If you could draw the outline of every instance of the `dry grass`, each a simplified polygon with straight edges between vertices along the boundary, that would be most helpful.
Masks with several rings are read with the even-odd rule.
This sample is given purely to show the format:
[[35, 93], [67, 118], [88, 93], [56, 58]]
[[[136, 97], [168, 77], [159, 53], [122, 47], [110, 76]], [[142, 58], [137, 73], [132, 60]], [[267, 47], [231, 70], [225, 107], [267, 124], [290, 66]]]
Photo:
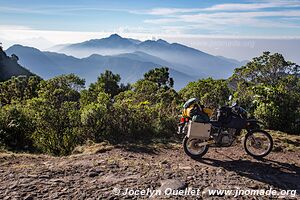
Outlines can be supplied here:
[[43, 158], [48, 157], [46, 158], [52, 157], [51, 155], [41, 154], [27, 153], [23, 153], [21, 152], [17, 153], [9, 151], [4, 151], [6, 152], [0, 152], [0, 158], [9, 158], [7, 157], [14, 158], [22, 157], [33, 158]]
[[149, 145], [152, 146], [154, 148], [161, 148], [168, 149], [172, 149], [177, 150], [175, 149], [180, 149], [182, 146], [181, 140], [177, 141], [173, 140], [170, 141], [166, 140], [161, 140], [157, 139], [159, 140], [153, 140], [153, 142]]
[[[174, 150], [182, 148], [181, 140], [154, 139], [146, 144], [142, 142], [131, 143], [125, 144], [121, 144], [113, 146], [108, 142], [95, 143], [91, 141], [88, 142], [84, 145], [76, 147], [72, 152], [73, 156], [80, 155], [87, 155], [103, 153], [111, 150], [115, 148], [123, 148], [131, 151], [155, 153], [158, 149], [174, 149]], [[274, 142], [274, 152], [300, 151], [300, 136], [295, 135], [291, 135], [280, 131], [266, 130], [272, 135]], [[48, 155], [23, 153], [16, 153], [10, 152], [4, 149], [0, 148], [0, 158], [11, 157], [37, 157], [41, 156], [52, 157]]]
[[161, 149], [175, 149], [173, 150], [179, 149], [182, 147], [181, 142], [180, 140], [168, 139], [161, 139], [157, 138], [159, 139], [154, 139], [146, 141], [138, 140], [140, 141], [128, 142], [124, 143], [115, 145], [116, 148], [120, 148], [125, 150], [127, 151], [144, 153], [155, 154]]
[[279, 131], [275, 131], [269, 130], [268, 132], [272, 135], [274, 143], [274, 151], [280, 152], [283, 151], [300, 151], [300, 136], [296, 135], [292, 135]]
[[3, 153], [7, 153], [7, 151], [0, 143], [0, 154]]
[[111, 150], [115, 147], [106, 142], [103, 142], [99, 143], [88, 142], [87, 144], [80, 146], [76, 147], [73, 151], [72, 154], [94, 154], [103, 153]]

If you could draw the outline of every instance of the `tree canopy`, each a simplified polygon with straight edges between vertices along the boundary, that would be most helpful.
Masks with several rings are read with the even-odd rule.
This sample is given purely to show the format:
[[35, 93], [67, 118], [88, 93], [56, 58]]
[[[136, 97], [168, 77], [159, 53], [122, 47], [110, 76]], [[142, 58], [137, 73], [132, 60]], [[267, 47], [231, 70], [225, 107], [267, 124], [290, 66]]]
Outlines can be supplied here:
[[157, 68], [153, 69], [148, 72], [144, 74], [144, 79], [155, 83], [160, 87], [171, 87], [171, 89], [174, 85], [174, 81], [173, 78], [169, 77], [169, 68], [165, 67], [161, 67], [163, 68]]
[[0, 144], [10, 149], [23, 149], [47, 153], [55, 155], [69, 155], [75, 147], [89, 140], [97, 142], [107, 140], [113, 143], [118, 143], [126, 141], [145, 140], [160, 137], [166, 138], [173, 137], [176, 131], [176, 127], [183, 103], [190, 98], [197, 97], [205, 106], [215, 109], [227, 103], [227, 99], [230, 94], [234, 94], [235, 100], [240, 100], [240, 104], [248, 110], [251, 116], [255, 117], [264, 122], [266, 128], [280, 130], [296, 134], [300, 134], [300, 91], [299, 66], [284, 59], [283, 55], [266, 52], [261, 56], [255, 58], [243, 67], [235, 69], [234, 74], [227, 80], [216, 80], [211, 78], [201, 79], [190, 83], [178, 92], [173, 89], [174, 82], [167, 67], [153, 69], [143, 75], [144, 77], [131, 85], [122, 85], [120, 76], [110, 71], [105, 71], [100, 74], [96, 82], [85, 88], [85, 81], [79, 77], [73, 74], [58, 76], [48, 80], [43, 80], [35, 76], [19, 76], [0, 83]]
[[289, 61], [286, 61], [282, 55], [277, 53], [273, 54], [269, 52], [264, 52], [263, 55], [255, 58], [244, 66], [236, 69], [233, 75], [229, 79], [232, 84], [236, 86], [235, 98], [240, 99], [242, 103], [250, 109], [252, 115], [263, 121], [268, 128], [290, 132], [300, 132], [299, 122], [297, 122], [300, 118], [300, 79], [299, 72], [300, 69], [298, 65]]

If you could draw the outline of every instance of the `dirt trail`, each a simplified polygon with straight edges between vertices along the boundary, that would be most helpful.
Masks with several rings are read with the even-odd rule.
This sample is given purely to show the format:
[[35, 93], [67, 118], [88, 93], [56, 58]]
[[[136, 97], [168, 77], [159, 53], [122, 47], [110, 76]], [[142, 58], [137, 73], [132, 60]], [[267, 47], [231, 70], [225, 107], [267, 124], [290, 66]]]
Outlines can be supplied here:
[[[208, 189], [258, 189], [297, 190], [298, 195], [293, 199], [299, 198], [300, 184], [300, 152], [272, 153], [263, 161], [255, 160], [248, 156], [238, 145], [234, 147], [217, 149], [211, 148], [208, 153], [202, 161], [195, 161], [186, 156], [181, 148], [166, 149], [162, 148], [153, 149], [149, 148], [133, 148], [125, 150], [120, 148], [115, 148], [107, 152], [90, 155], [75, 155], [67, 157], [54, 157], [42, 155], [0, 155], [0, 199], [117, 199], [149, 199], [149, 195], [140, 195], [136, 196], [126, 195], [115, 195], [119, 188], [123, 193], [126, 188], [144, 190], [164, 189], [168, 187], [175, 189], [182, 188], [198, 189], [199, 193], [195, 195], [167, 196], [155, 195], [152, 199], [166, 198], [173, 199], [232, 199], [232, 196], [208, 196]], [[268, 199], [261, 196], [240, 196], [239, 199]]]

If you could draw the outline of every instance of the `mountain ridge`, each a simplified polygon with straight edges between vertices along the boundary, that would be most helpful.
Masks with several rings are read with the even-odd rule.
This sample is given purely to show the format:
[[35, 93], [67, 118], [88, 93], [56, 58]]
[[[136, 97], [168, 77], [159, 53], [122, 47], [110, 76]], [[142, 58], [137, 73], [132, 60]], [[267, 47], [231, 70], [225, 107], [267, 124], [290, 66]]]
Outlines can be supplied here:
[[21, 66], [18, 62], [18, 57], [15, 55], [10, 56], [12, 57], [7, 56], [7, 55], [0, 47], [0, 81], [4, 81], [9, 79], [14, 76], [18, 76], [22, 75], [29, 76], [35, 75], [27, 69]]
[[[43, 65], [47, 67], [48, 70], [41, 70], [38, 74], [44, 78], [50, 78], [59, 74], [74, 73], [86, 79], [87, 83], [88, 84], [96, 81], [98, 75], [105, 70], [110, 70], [121, 75], [122, 82], [127, 83], [127, 82], [132, 83], [143, 77], [143, 74], [151, 69], [164, 66], [163, 63], [158, 64], [150, 60], [142, 59], [134, 59], [134, 56], [140, 56], [132, 53], [133, 57], [126, 55], [105, 56], [96, 54], [93, 54], [84, 58], [78, 58], [60, 53], [45, 51], [41, 51], [35, 48], [18, 45], [13, 45], [5, 51], [9, 54], [18, 54], [21, 63], [27, 66], [31, 69], [38, 69]], [[179, 89], [192, 80], [196, 80], [196, 77], [181, 72], [168, 66], [170, 69], [171, 76], [175, 76], [175, 88]], [[32, 54], [37, 55], [43, 55], [39, 59], [32, 57], [28, 57]], [[53, 70], [57, 74], [52, 74]], [[48, 68], [51, 64], [51, 69]]]
[[[18, 45], [13, 45], [5, 51], [9, 54], [16, 54], [20, 59], [20, 63], [43, 78], [48, 79], [61, 74], [74, 73], [86, 79], [87, 83], [94, 82], [99, 74], [106, 70], [110, 70], [121, 75], [123, 81], [132, 83], [143, 77], [144, 73], [156, 67], [169, 67], [171, 76], [174, 76], [175, 84], [175, 88], [179, 89], [183, 87], [189, 82], [208, 77], [217, 78], [227, 78], [232, 74], [233, 70], [241, 64], [239, 61], [221, 56], [215, 56], [199, 50], [177, 43], [170, 43], [162, 39], [141, 41], [130, 38], [124, 38], [117, 34], [113, 34], [108, 37], [99, 39], [93, 39], [78, 43], [54, 46], [61, 49], [55, 52], [51, 51], [41, 51], [37, 48]], [[82, 53], [86, 54], [78, 57], [77, 53]]]
[[173, 63], [173, 62], [190, 67], [193, 71], [192, 73], [200, 76], [205, 74], [214, 78], [228, 78], [232, 73], [235, 68], [241, 66], [243, 63], [233, 59], [224, 59], [224, 57], [216, 56], [207, 53], [200, 50], [177, 43], [170, 43], [162, 39], [141, 41], [137, 43], [132, 42], [129, 38], [124, 38], [116, 34], [114, 34], [106, 38], [98, 39], [94, 39], [82, 42], [64, 46], [65, 47], [57, 51], [78, 57], [86, 57], [92, 54], [113, 55], [136, 52], [137, 50], [159, 58], [168, 62]]

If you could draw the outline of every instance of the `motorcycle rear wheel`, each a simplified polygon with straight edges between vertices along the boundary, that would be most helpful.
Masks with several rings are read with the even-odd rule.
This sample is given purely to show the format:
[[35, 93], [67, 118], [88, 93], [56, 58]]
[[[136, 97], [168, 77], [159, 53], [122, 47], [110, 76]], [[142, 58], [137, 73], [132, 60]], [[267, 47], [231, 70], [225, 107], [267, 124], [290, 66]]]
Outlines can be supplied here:
[[194, 159], [199, 159], [201, 158], [207, 153], [209, 146], [207, 145], [200, 147], [197, 146], [197, 144], [204, 142], [203, 140], [195, 138], [190, 138], [186, 136], [185, 136], [183, 140], [183, 145], [185, 153], [190, 157]]
[[[254, 131], [247, 133], [244, 140], [244, 148], [247, 154], [248, 154], [254, 158], [258, 159], [262, 158], [266, 156], [272, 151], [273, 147], [273, 140], [271, 136], [268, 132], [261, 130], [254, 130]], [[264, 148], [263, 152], [259, 152], [258, 148]], [[264, 145], [266, 146], [265, 148], [262, 146]]]

